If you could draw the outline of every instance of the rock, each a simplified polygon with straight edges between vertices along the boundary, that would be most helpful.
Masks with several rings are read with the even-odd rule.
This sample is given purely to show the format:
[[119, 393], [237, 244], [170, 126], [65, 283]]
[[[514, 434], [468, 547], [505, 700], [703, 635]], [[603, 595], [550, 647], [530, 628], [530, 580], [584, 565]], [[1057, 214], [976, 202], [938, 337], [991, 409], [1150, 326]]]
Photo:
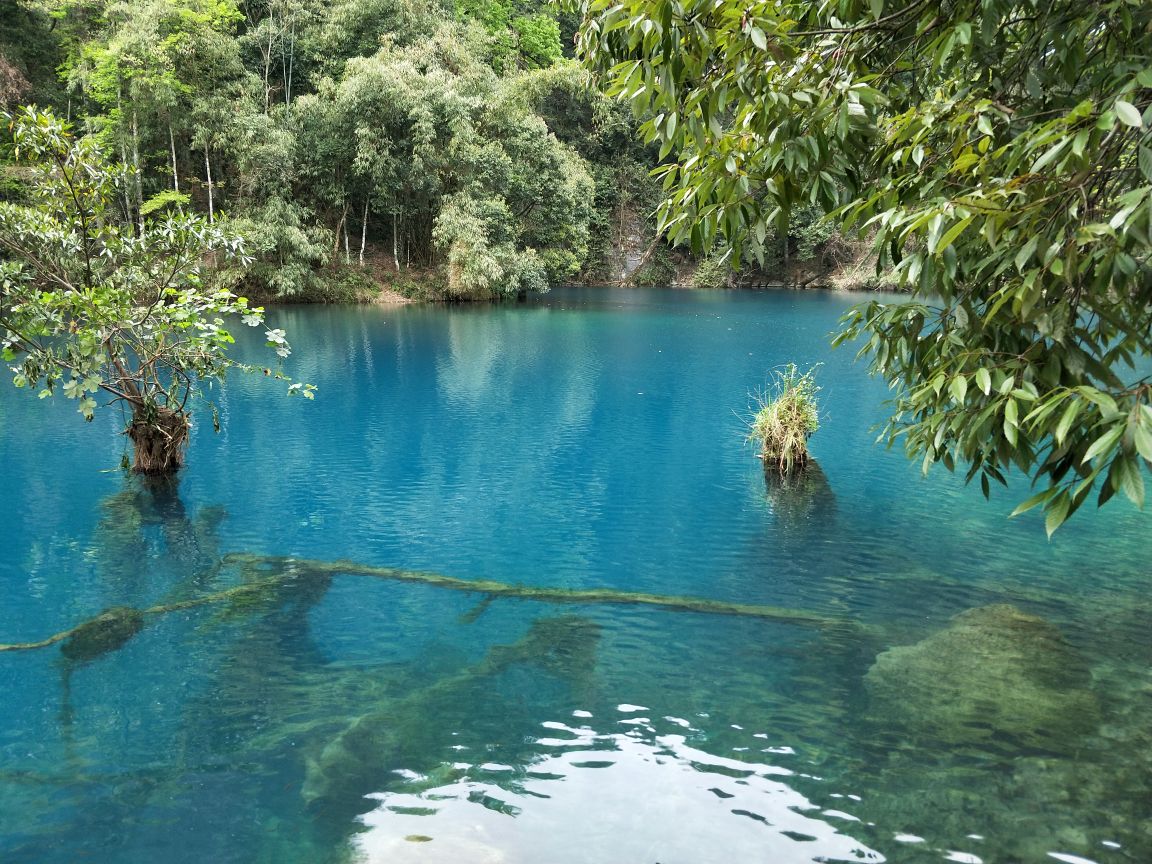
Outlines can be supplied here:
[[948, 744], [993, 744], [1001, 742], [1063, 752], [1076, 747], [1080, 737], [1097, 729], [1100, 713], [1094, 695], [1088, 690], [1089, 670], [1053, 624], [1004, 603], [968, 610], [955, 617], [949, 627], [913, 645], [890, 648], [880, 654], [864, 678], [870, 699], [869, 719], [888, 731], [908, 737], [933, 739]]

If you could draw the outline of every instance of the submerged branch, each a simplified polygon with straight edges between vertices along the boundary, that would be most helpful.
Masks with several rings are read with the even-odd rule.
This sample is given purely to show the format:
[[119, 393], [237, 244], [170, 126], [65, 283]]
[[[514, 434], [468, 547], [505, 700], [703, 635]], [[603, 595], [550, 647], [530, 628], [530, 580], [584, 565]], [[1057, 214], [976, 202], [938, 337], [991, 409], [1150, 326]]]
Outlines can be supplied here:
[[[405, 582], [486, 595], [486, 604], [500, 596], [560, 604], [643, 605], [669, 610], [757, 618], [802, 626], [825, 627], [859, 626], [854, 620], [823, 615], [813, 612], [782, 607], [731, 602], [704, 598], [621, 591], [613, 589], [581, 589], [524, 586], [490, 580], [468, 580], [434, 573], [368, 565], [347, 561], [322, 561], [231, 552], [222, 559], [222, 564], [265, 570], [275, 575], [199, 597], [153, 606], [138, 612], [142, 616], [161, 616], [168, 613], [227, 601], [251, 594], [257, 594], [298, 579], [301, 575], [358, 576]], [[33, 650], [57, 644], [89, 629], [107, 613], [102, 613], [71, 628], [36, 642], [0, 644], [0, 652]]]
[[555, 603], [642, 605], [704, 613], [753, 617], [811, 626], [840, 626], [850, 621], [812, 612], [765, 605], [737, 603], [703, 598], [621, 591], [613, 589], [572, 589], [568, 588], [524, 586], [490, 580], [469, 580], [427, 572], [372, 566], [349, 561], [320, 561], [273, 556], [261, 556], [244, 553], [230, 553], [224, 557], [224, 563], [252, 566], [275, 566], [331, 575], [357, 575], [422, 584], [453, 590], [479, 593], [496, 597], [511, 597]]

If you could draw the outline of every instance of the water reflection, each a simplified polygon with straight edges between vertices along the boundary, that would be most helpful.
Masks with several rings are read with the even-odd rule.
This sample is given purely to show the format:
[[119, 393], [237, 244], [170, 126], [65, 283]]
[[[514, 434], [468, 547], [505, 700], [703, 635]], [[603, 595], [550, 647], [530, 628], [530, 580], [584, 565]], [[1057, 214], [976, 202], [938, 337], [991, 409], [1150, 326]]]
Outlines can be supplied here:
[[[852, 824], [861, 821], [849, 812], [817, 806], [786, 784], [793, 771], [779, 766], [722, 757], [694, 747], [688, 737], [700, 734], [685, 718], [651, 719], [638, 713], [640, 706], [620, 705], [627, 716], [592, 721], [544, 722], [545, 734], [534, 741], [540, 753], [524, 766], [459, 761], [430, 775], [407, 774], [399, 790], [377, 795], [378, 807], [362, 819], [368, 830], [354, 838], [355, 849], [368, 864], [467, 861], [473, 864], [583, 864], [614, 861], [645, 862], [771, 861], [775, 864], [842, 861], [885, 861], [884, 856], [850, 836]], [[749, 734], [748, 741], [764, 754], [775, 749]], [[591, 722], [613, 731], [597, 732]]]
[[[948, 476], [930, 476], [871, 443], [884, 387], [866, 380], [847, 352], [823, 357], [824, 337], [849, 301], [834, 296], [581, 292], [555, 294], [546, 309], [275, 310], [298, 343], [289, 372], [322, 388], [307, 406], [238, 376], [217, 393], [226, 431], [197, 430], [179, 496], [160, 498], [101, 470], [118, 462], [116, 417], [76, 425], [71, 408], [0, 391], [0, 483], [10, 498], [0, 529], [1, 638], [34, 641], [111, 608], [178, 604], [272, 576], [219, 563], [231, 551], [356, 561], [534, 586], [600, 587], [806, 609], [852, 626], [819, 629], [642, 607], [554, 605], [287, 568], [275, 586], [159, 615], [74, 648], [66, 699], [61, 697], [61, 647], [0, 655], [0, 861], [21, 863], [324, 864], [348, 858], [360, 831], [394, 855], [435, 855], [458, 840], [459, 862], [556, 851], [545, 833], [558, 831], [593, 862], [624, 860], [633, 832], [654, 842], [686, 825], [714, 845], [683, 841], [699, 862], [772, 860], [738, 845], [755, 837], [782, 861], [857, 847], [903, 862], [1088, 860], [1103, 864], [1152, 860], [1148, 815], [1152, 769], [1152, 668], [1145, 515], [1112, 504], [1107, 514], [1083, 513], [1049, 544], [1034, 514], [1005, 521], [1019, 489], [989, 504]], [[768, 491], [733, 410], [769, 367], [826, 360], [827, 422], [812, 442], [828, 485]], [[996, 628], [997, 658], [963, 649], [975, 640], [954, 629], [957, 613], [1011, 603], [1041, 637], [1057, 628], [1068, 644], [1041, 659], [1016, 625]], [[949, 678], [935, 659], [963, 655], [972, 672]], [[441, 808], [431, 817], [387, 807]], [[1013, 657], [1047, 677], [1028, 680]]]

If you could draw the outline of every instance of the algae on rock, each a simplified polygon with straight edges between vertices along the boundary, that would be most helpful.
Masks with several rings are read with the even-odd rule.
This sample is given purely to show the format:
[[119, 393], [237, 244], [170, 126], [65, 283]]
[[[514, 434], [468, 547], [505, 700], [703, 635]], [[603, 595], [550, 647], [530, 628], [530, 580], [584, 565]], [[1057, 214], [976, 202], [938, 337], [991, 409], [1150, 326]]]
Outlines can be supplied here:
[[1047, 750], [1064, 751], [1099, 725], [1099, 707], [1089, 688], [1089, 670], [1053, 624], [1006, 603], [970, 609], [956, 616], [945, 629], [913, 645], [894, 647], [880, 653], [864, 678], [870, 699], [869, 718], [898, 735], [932, 739], [951, 745], [971, 743], [990, 744], [1001, 738]]

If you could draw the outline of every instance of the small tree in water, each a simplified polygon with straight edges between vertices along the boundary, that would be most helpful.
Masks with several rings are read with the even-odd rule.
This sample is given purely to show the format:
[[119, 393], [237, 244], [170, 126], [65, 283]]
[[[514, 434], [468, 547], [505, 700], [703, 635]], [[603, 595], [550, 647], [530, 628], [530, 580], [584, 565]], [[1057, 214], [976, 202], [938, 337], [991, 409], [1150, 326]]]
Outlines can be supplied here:
[[[220, 378], [236, 364], [225, 353], [234, 340], [225, 326], [225, 317], [238, 316], [246, 326], [262, 326], [264, 312], [228, 291], [205, 288], [200, 269], [212, 254], [245, 258], [240, 239], [201, 218], [178, 209], [185, 199], [169, 194], [163, 203], [178, 206], [153, 219], [146, 211], [135, 220], [124, 192], [130, 179], [128, 168], [108, 162], [91, 139], [73, 137], [68, 124], [49, 113], [26, 108], [8, 116], [16, 158], [29, 167], [32, 180], [26, 202], [0, 204], [0, 346], [18, 387], [40, 387], [41, 399], [59, 392], [78, 402], [78, 412], [90, 421], [102, 394], [129, 407], [132, 416], [126, 431], [134, 446], [134, 471], [145, 474], [172, 474], [181, 466], [189, 432], [189, 403], [201, 381]], [[283, 358], [290, 352], [282, 330], [267, 330], [268, 343]], [[289, 393], [311, 396], [310, 385], [291, 384]]]
[[815, 369], [801, 374], [794, 363], [774, 372], [775, 379], [770, 390], [759, 398], [758, 408], [752, 420], [748, 438], [760, 446], [765, 469], [774, 469], [784, 476], [802, 468], [810, 461], [807, 440], [819, 427], [817, 395], [820, 388], [815, 385]]

